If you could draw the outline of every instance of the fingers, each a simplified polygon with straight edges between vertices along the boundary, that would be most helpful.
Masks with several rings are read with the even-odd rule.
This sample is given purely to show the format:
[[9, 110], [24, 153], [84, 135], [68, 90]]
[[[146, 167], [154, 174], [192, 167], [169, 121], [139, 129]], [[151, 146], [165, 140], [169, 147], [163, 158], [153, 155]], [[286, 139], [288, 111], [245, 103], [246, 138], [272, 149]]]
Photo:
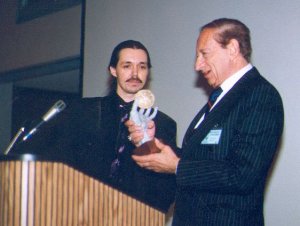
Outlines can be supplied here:
[[142, 130], [141, 126], [137, 125], [134, 121], [129, 119], [129, 120], [126, 121], [125, 124], [127, 127], [129, 132], [132, 133], [136, 131], [142, 131]]
[[140, 108], [138, 112], [139, 117], [142, 118], [143, 117], [144, 111], [146, 109]]
[[142, 139], [143, 139], [144, 135], [144, 133], [142, 127], [135, 124], [136, 123], [132, 120], [127, 120], [125, 123], [125, 124], [128, 128], [130, 140], [135, 146], [139, 146]]
[[130, 141], [137, 146], [137, 147], [141, 145], [141, 143], [146, 136], [148, 141], [148, 139], [152, 140], [154, 138], [155, 134], [155, 124], [153, 120], [151, 120], [145, 123], [143, 126], [145, 126], [145, 128], [142, 127], [142, 125], [138, 125], [134, 122], [134, 120], [130, 120], [130, 119], [126, 121], [125, 124], [128, 128], [128, 130], [130, 134]]
[[[144, 109], [145, 108], [140, 108], [140, 111], [139, 109], [138, 114], [141, 119], [150, 120], [154, 119], [154, 118], [156, 115], [158, 111], [158, 107], [155, 107], [153, 110], [152, 114], [151, 112], [152, 110], [152, 108]], [[151, 113], [151, 115], [149, 114]]]
[[158, 107], [155, 107], [153, 112], [149, 117], [150, 120], [154, 119], [155, 115], [156, 116], [158, 109]]
[[130, 134], [131, 141], [134, 145], [135, 143], [135, 146], [140, 146], [141, 144], [142, 139], [143, 141], [144, 135], [143, 131], [136, 131], [131, 133]]
[[151, 110], [151, 108], [148, 108], [145, 113], [146, 114], [144, 114], [146, 118], [148, 118], [150, 114]]
[[[140, 167], [157, 172], [164, 173], [174, 173], [176, 169], [176, 165], [178, 164], [178, 158], [168, 158], [170, 157], [169, 152], [159, 152], [161, 153], [157, 153], [140, 156], [134, 155], [132, 157], [133, 159]], [[162, 144], [161, 142], [158, 143]]]
[[130, 120], [128, 120], [124, 123], [128, 128], [134, 125], [135, 124], [134, 121], [129, 119]]
[[158, 149], [162, 150], [166, 145], [159, 140], [160, 139], [154, 138], [155, 145], [156, 145]]
[[136, 111], [137, 113], [138, 105], [138, 101], [139, 103], [138, 98], [136, 98], [133, 103], [133, 105], [131, 111]]
[[140, 156], [134, 155], [132, 155], [133, 160], [141, 167], [144, 168], [151, 170], [153, 170], [157, 167], [152, 163], [150, 162], [152, 162], [152, 158], [153, 154], [149, 154], [149, 155]]
[[153, 129], [155, 126], [155, 124], [153, 120], [152, 120], [150, 121], [149, 121], [147, 125], [148, 125], [148, 129]]

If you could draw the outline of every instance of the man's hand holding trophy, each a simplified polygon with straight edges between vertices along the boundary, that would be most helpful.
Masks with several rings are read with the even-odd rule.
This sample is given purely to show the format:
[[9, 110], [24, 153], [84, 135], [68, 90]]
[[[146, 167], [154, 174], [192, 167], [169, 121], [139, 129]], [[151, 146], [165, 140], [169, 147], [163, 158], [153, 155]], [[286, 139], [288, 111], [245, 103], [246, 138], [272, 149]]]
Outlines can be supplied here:
[[159, 151], [156, 147], [153, 140], [152, 141], [149, 137], [147, 132], [148, 124], [149, 121], [154, 119], [157, 113], [158, 109], [158, 107], [153, 107], [155, 100], [155, 98], [153, 94], [150, 90], [142, 89], [144, 90], [140, 90], [135, 96], [135, 98], [130, 114], [130, 120], [131, 120], [137, 125], [142, 127], [143, 131], [143, 139], [139, 142], [138, 147], [132, 152], [136, 155], [143, 155], [157, 152]]

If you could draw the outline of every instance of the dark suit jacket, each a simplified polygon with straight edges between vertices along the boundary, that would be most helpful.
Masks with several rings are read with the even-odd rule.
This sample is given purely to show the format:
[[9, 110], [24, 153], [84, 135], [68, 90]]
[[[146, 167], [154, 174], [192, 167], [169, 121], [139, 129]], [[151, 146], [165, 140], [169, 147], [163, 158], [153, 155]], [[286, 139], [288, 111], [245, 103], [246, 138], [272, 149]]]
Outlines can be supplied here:
[[[221, 100], [206, 117], [192, 137], [186, 138], [182, 148], [182, 156], [177, 169], [177, 192], [173, 225], [180, 226], [192, 226], [203, 225], [212, 226], [216, 225], [237, 226], [253, 226], [264, 225], [263, 212], [264, 189], [267, 175], [279, 142], [283, 127], [283, 106], [280, 96], [274, 87], [261, 76], [257, 70], [253, 68], [243, 76]], [[222, 132], [218, 144], [200, 144], [203, 140], [213, 128]], [[205, 112], [205, 106], [192, 122], [186, 134], [194, 127], [200, 116]]]
[[[68, 123], [64, 124], [65, 130], [56, 149], [63, 153], [72, 163], [75, 167], [92, 176], [150, 205], [163, 211], [167, 211], [170, 206], [174, 201], [175, 197], [176, 185], [175, 176], [170, 174], [161, 174], [140, 168], [131, 158], [132, 151], [135, 147], [127, 140], [126, 146], [127, 148], [125, 154], [122, 158], [122, 165], [118, 181], [115, 181], [110, 178], [110, 173], [112, 161], [117, 157], [116, 148], [116, 140], [118, 135], [120, 118], [118, 106], [118, 97], [115, 93], [106, 97], [86, 98], [74, 103], [68, 109]], [[154, 120], [158, 126], [157, 131], [158, 136], [168, 144], [176, 148], [176, 125], [175, 121], [163, 113], [159, 111]]]

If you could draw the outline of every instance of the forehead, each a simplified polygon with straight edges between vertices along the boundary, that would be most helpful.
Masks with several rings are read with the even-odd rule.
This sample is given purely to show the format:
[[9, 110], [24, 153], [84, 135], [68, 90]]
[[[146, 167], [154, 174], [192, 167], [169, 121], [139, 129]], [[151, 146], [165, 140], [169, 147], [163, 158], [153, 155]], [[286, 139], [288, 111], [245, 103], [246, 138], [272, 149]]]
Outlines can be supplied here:
[[124, 48], [126, 49], [122, 49], [119, 54], [119, 62], [129, 62], [138, 63], [142, 62], [147, 63], [147, 55], [145, 51], [141, 49], [140, 49]]
[[215, 39], [215, 37], [217, 33], [217, 29], [207, 28], [200, 32], [197, 42], [197, 49], [199, 50], [204, 49], [210, 47], [219, 46], [219, 44]]

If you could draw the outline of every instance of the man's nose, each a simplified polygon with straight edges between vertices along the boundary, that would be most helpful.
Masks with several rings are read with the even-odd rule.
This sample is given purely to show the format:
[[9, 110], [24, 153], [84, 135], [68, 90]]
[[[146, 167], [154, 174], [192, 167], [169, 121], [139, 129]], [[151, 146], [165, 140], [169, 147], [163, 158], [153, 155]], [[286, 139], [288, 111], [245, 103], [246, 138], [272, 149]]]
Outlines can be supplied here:
[[133, 66], [132, 76], [135, 78], [139, 77], [138, 76], [138, 66]]
[[205, 64], [205, 62], [202, 56], [200, 55], [201, 56], [197, 56], [195, 62], [194, 67], [196, 71], [200, 71], [204, 68]]

